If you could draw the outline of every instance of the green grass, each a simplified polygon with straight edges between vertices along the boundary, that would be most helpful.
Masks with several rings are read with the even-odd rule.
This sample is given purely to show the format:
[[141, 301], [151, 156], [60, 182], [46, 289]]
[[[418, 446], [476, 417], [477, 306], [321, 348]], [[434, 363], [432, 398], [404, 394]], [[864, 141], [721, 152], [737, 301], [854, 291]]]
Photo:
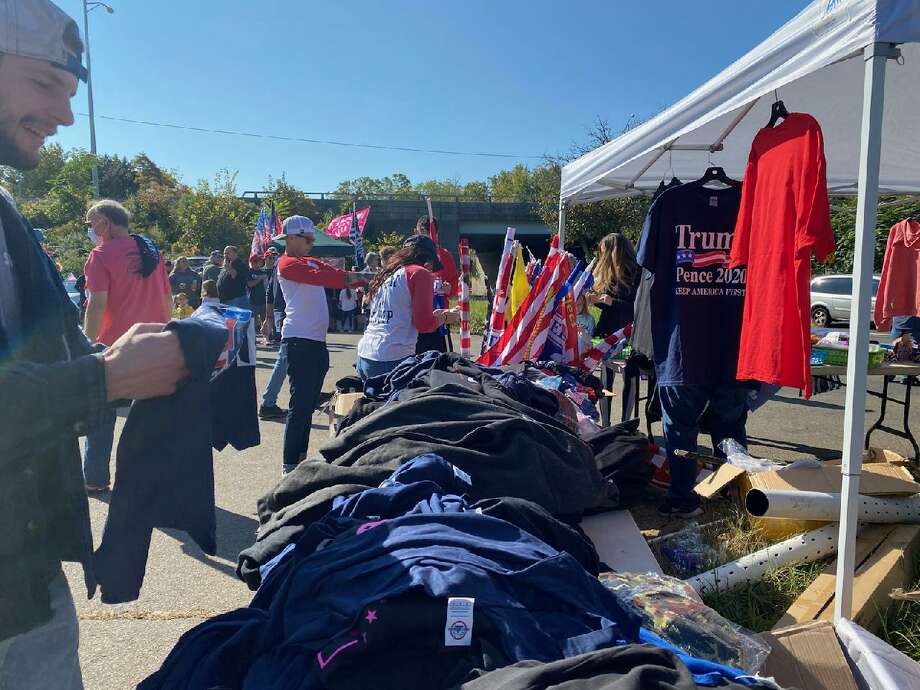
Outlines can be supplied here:
[[[796, 598], [808, 587], [831, 559], [829, 558], [809, 563], [792, 564], [769, 573], [762, 581], [728, 590], [707, 592], [703, 597], [704, 602], [726, 618], [753, 632], [760, 632], [770, 630]], [[879, 637], [920, 663], [920, 602], [895, 601], [889, 610], [878, 633]], [[730, 513], [724, 521], [725, 527], [719, 538], [732, 560], [767, 545], [744, 513]], [[914, 573], [920, 575], [920, 555], [914, 562]], [[908, 590], [920, 589], [920, 577], [917, 578]]]

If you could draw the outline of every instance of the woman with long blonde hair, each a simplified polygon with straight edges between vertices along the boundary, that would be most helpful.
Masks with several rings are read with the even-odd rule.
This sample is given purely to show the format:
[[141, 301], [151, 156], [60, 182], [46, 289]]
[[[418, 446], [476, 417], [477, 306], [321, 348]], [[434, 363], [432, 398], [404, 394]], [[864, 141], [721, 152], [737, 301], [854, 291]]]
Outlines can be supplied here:
[[633, 303], [641, 275], [641, 268], [637, 262], [635, 251], [631, 243], [624, 235], [615, 232], [607, 235], [600, 240], [596, 264], [593, 271], [594, 285], [588, 299], [600, 308], [600, 317], [594, 332], [595, 337], [605, 337], [622, 328], [633, 320]]

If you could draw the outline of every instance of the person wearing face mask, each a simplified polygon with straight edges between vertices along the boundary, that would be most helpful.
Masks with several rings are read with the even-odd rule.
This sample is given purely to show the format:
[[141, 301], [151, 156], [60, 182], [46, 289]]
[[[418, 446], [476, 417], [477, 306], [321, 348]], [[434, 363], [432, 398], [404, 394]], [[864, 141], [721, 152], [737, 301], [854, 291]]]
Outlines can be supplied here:
[[[90, 253], [84, 268], [88, 295], [84, 331], [89, 339], [109, 347], [135, 323], [165, 323], [169, 321], [173, 306], [170, 284], [163, 261], [154, 243], [147, 238], [129, 233], [130, 214], [120, 203], [110, 200], [96, 202], [87, 212], [88, 234], [96, 246]], [[84, 475], [88, 492], [108, 491], [110, 478], [110, 459], [114, 436], [115, 414], [112, 409], [97, 432], [87, 435], [84, 459]]]

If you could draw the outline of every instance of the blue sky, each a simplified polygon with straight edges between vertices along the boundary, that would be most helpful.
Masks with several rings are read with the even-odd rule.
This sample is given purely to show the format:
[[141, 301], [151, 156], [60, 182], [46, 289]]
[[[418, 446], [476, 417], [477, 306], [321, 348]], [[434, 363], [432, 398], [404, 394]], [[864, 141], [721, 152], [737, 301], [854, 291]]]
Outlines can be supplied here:
[[[167, 129], [97, 119], [98, 152], [132, 156], [141, 150], [191, 184], [224, 168], [238, 172], [238, 191], [261, 189], [270, 176], [281, 176], [309, 192], [331, 191], [341, 179], [403, 172], [415, 182], [434, 178], [483, 179], [520, 161], [535, 166], [543, 154], [565, 151], [599, 115], [618, 130], [631, 114], [644, 119], [674, 102], [761, 41], [806, 5], [805, 0], [653, 0], [644, 2], [568, 0], [359, 1], [251, 0], [111, 0], [115, 14], [98, 9], [89, 14], [96, 115], [291, 137], [410, 147], [513, 154], [514, 158], [439, 155], [278, 141]], [[88, 118], [77, 114], [77, 123], [54, 138], [66, 147], [89, 147]], [[82, 24], [81, 0], [57, 0], [63, 8]], [[73, 103], [75, 113], [87, 113], [85, 87], [81, 87]]]

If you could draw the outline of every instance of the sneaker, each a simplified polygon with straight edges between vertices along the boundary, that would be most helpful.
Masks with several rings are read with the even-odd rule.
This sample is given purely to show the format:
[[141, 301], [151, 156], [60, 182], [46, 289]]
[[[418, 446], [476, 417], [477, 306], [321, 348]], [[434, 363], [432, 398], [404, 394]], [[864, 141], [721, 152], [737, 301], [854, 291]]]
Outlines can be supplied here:
[[264, 405], [260, 406], [258, 415], [262, 419], [277, 419], [286, 417], [287, 411], [275, 405], [267, 406]]
[[284, 477], [295, 469], [296, 469], [297, 465], [282, 465], [282, 469], [281, 474], [282, 478]]
[[689, 508], [672, 503], [670, 499], [668, 499], [658, 507], [658, 514], [664, 517], [687, 519], [701, 515], [704, 511], [702, 507], [698, 505], [694, 508]]

